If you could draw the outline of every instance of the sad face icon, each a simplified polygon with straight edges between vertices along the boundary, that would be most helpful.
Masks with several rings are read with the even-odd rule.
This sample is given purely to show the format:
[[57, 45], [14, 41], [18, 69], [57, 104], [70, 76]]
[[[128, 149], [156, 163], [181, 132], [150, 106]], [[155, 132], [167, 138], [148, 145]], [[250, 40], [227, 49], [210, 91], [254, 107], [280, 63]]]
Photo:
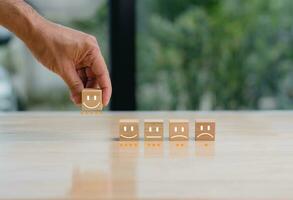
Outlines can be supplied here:
[[195, 138], [196, 140], [209, 141], [214, 141], [215, 139], [215, 122], [213, 121], [196, 121], [195, 124], [195, 130], [196, 130], [195, 134]]

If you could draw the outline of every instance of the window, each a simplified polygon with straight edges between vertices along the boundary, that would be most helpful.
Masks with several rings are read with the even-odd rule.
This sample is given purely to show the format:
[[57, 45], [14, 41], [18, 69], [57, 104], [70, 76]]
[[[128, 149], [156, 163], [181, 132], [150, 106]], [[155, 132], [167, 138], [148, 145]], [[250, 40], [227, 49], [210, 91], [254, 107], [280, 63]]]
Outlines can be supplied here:
[[147, 0], [137, 0], [137, 88], [136, 92], [138, 109], [143, 110], [161, 110], [194, 109], [206, 110], [229, 109], [293, 109], [293, 104], [293, 11], [293, 2], [289, 0], [260, 0], [256, 1], [234, 0]]

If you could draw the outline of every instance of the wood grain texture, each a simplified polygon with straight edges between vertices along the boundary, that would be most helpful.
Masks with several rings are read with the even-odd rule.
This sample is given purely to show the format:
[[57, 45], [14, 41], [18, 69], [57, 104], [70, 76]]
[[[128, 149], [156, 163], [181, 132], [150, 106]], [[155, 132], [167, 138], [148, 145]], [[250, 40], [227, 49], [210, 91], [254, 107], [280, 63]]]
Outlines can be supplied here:
[[[267, 199], [293, 199], [293, 112], [282, 112], [273, 112], [105, 112], [96, 116], [82, 115], [78, 113], [24, 113], [0, 114], [0, 200], [16, 199], [37, 200], [50, 199], [150, 199], [248, 199], [252, 200]], [[217, 138], [215, 142], [194, 142], [194, 122], [196, 118], [214, 119], [217, 123]], [[172, 142], [168, 141], [168, 119], [181, 118], [190, 120], [190, 128], [189, 132], [191, 137], [190, 141]], [[140, 141], [119, 142], [119, 120], [124, 118], [140, 118]], [[143, 141], [143, 119], [164, 119], [164, 141], [150, 142]]]

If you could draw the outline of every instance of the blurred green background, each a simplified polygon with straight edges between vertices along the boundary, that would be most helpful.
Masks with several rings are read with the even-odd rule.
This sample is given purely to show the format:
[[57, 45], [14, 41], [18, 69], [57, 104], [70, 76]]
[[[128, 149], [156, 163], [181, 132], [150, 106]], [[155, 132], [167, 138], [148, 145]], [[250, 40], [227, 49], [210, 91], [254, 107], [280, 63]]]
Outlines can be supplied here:
[[[287, 0], [137, 0], [137, 101], [139, 110], [238, 110], [269, 109], [293, 109], [293, 0]], [[45, 71], [42, 77], [46, 82], [41, 90], [38, 84], [32, 91], [30, 86], [26, 92], [21, 91], [21, 83], [15, 88], [20, 108], [27, 110], [77, 110], [68, 99], [68, 92], [62, 80], [57, 81], [58, 86], [46, 87], [54, 80], [46, 76], [56, 76]], [[65, 20], [55, 14], [45, 14], [45, 16], [59, 23], [96, 35], [107, 61], [109, 61], [109, 19], [108, 4], [107, 0], [102, 0], [97, 3], [94, 11], [86, 16], [73, 16]], [[2, 63], [8, 68], [15, 86], [21, 75], [15, 68], [15, 57], [9, 61], [9, 52]], [[18, 59], [18, 63], [25, 63], [29, 65], [36, 65], [32, 61], [28, 62]], [[35, 70], [33, 76], [40, 76]], [[26, 50], [20, 54], [28, 54]], [[92, 3], [87, 4], [93, 9]], [[33, 87], [37, 83], [30, 83]], [[47, 7], [51, 2], [47, 2]]]
[[293, 103], [293, 1], [289, 0], [195, 0], [139, 0], [138, 19], [138, 101], [140, 109], [199, 109], [203, 110], [218, 109], [293, 109]]

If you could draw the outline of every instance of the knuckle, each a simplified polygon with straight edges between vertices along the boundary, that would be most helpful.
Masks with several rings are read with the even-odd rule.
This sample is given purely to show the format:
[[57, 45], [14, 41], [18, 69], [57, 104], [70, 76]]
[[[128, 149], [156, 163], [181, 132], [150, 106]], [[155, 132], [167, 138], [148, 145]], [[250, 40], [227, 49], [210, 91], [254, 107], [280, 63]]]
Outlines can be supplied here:
[[77, 81], [73, 81], [70, 86], [69, 86], [71, 91], [76, 92], [80, 92], [81, 88], [81, 86], [79, 82]]
[[71, 81], [68, 83], [67, 81], [68, 86], [70, 90], [73, 94], [80, 94], [80, 92], [81, 92], [83, 88], [82, 84], [78, 81], [73, 81], [75, 80]]
[[87, 35], [86, 37], [86, 41], [90, 44], [97, 44], [97, 40], [96, 37], [95, 37], [92, 35]]
[[98, 56], [100, 56], [102, 54], [99, 47], [97, 46], [99, 45], [94, 45], [96, 46], [92, 46], [90, 51], [89, 52], [89, 57], [93, 60]]
[[94, 54], [99, 55], [101, 55], [102, 54], [100, 49], [98, 45], [96, 45], [93, 49]]

